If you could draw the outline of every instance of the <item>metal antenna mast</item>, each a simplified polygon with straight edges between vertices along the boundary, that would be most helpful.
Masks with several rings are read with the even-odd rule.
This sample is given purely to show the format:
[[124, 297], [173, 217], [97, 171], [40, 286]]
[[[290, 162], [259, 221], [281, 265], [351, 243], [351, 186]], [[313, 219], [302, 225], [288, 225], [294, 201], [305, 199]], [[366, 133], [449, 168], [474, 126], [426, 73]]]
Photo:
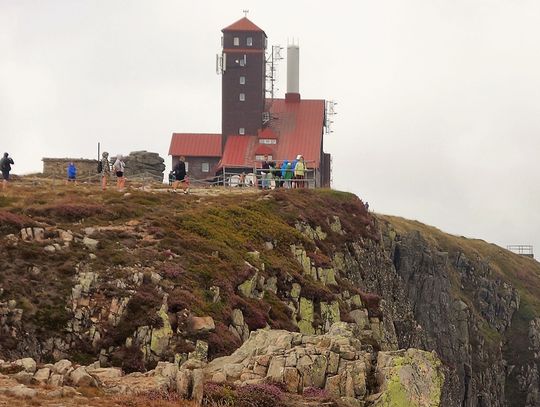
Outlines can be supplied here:
[[281, 53], [282, 47], [278, 45], [274, 45], [269, 56], [266, 60], [267, 68], [267, 72], [266, 77], [268, 88], [267, 86], [267, 91], [270, 95], [270, 99], [273, 101], [276, 89], [275, 85], [277, 69], [277, 63], [283, 59]]

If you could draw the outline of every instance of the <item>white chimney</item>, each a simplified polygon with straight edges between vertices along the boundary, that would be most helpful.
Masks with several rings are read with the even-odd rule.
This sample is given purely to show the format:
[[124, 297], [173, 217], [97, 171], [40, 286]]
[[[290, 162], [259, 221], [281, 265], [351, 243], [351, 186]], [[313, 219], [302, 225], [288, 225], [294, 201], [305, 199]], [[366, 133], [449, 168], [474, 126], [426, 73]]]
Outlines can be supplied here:
[[287, 87], [286, 100], [291, 101], [300, 101], [299, 86], [299, 46], [293, 44], [287, 46]]

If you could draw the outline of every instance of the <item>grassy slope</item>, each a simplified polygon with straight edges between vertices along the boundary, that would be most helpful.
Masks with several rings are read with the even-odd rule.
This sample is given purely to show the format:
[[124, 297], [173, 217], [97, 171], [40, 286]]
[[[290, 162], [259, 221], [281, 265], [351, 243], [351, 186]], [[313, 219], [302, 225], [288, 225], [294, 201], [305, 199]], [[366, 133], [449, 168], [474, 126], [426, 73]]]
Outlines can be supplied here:
[[[290, 250], [290, 244], [302, 244], [314, 261], [320, 265], [328, 264], [334, 249], [347, 238], [331, 231], [328, 220], [335, 214], [342, 219], [342, 227], [353, 235], [377, 238], [371, 220], [355, 195], [326, 190], [310, 191], [278, 191], [268, 194], [226, 194], [215, 196], [183, 195], [134, 191], [127, 197], [112, 190], [102, 192], [93, 187], [80, 186], [76, 188], [60, 186], [53, 189], [34, 189], [28, 186], [19, 186], [16, 191], [0, 200], [0, 234], [17, 233], [21, 227], [36, 224], [52, 226], [82, 234], [85, 227], [103, 226], [112, 230], [98, 231], [94, 237], [100, 241], [97, 260], [89, 261], [87, 249], [80, 243], [73, 244], [69, 250], [54, 254], [44, 253], [43, 244], [29, 243], [0, 248], [0, 262], [4, 272], [0, 277], [0, 283], [5, 290], [0, 300], [16, 299], [25, 310], [24, 319], [38, 330], [38, 338], [43, 339], [62, 330], [63, 323], [71, 316], [64, 306], [74, 283], [75, 266], [82, 262], [101, 274], [100, 287], [94, 293], [94, 298], [102, 298], [105, 304], [113, 298], [126, 294], [115, 286], [113, 279], [127, 277], [126, 267], [150, 267], [164, 278], [159, 284], [169, 295], [170, 317], [175, 328], [176, 313], [186, 307], [197, 315], [211, 315], [216, 321], [216, 332], [200, 338], [209, 341], [211, 356], [228, 353], [239, 345], [227, 328], [233, 307], [242, 309], [250, 329], [257, 329], [269, 323], [274, 328], [296, 329], [290, 320], [290, 311], [279, 296], [295, 281], [304, 286], [302, 295], [317, 300], [333, 300], [340, 289], [330, 289], [304, 275]], [[128, 305], [128, 314], [101, 345], [121, 344], [137, 325], [161, 323], [154, 315], [161, 302], [151, 284], [142, 284]], [[245, 260], [260, 268], [264, 262], [266, 277], [274, 276], [278, 278], [279, 297], [267, 294], [263, 300], [248, 299], [238, 295], [236, 287], [254, 273]], [[315, 226], [319, 224], [329, 236], [317, 245], [298, 232], [294, 226], [299, 220]], [[212, 303], [211, 286], [219, 286], [222, 300]], [[191, 350], [180, 340], [171, 351], [182, 352]], [[6, 338], [0, 338], [0, 346], [7, 348], [17, 346]], [[80, 357], [92, 352], [86, 344], [81, 344]], [[256, 261], [248, 255], [249, 251], [260, 251], [260, 260]], [[265, 242], [273, 242], [274, 250], [265, 250]], [[31, 272], [33, 265], [39, 265], [40, 273]], [[47, 315], [55, 315], [53, 319], [47, 320]]]

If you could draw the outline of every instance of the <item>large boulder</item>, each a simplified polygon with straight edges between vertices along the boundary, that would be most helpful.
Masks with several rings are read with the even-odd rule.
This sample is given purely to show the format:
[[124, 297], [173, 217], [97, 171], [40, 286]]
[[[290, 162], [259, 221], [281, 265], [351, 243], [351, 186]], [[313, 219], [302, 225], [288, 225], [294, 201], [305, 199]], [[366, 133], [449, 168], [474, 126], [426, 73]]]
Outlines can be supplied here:
[[160, 157], [158, 153], [154, 153], [142, 150], [144, 151], [139, 151], [131, 152], [128, 157], [124, 157], [124, 161], [126, 165], [126, 176], [132, 178], [151, 178], [157, 181], [163, 181], [163, 173], [165, 169], [164, 159]]
[[79, 367], [71, 372], [69, 376], [70, 380], [75, 386], [82, 387], [98, 387], [98, 383], [97, 383], [96, 379], [89, 374], [84, 367]]
[[441, 363], [437, 356], [433, 353], [416, 349], [407, 349], [398, 351], [378, 353], [376, 375], [382, 393], [375, 401], [374, 406], [378, 407], [397, 406], [405, 405], [413, 407], [431, 407], [440, 405], [442, 389], [444, 382], [444, 376]]

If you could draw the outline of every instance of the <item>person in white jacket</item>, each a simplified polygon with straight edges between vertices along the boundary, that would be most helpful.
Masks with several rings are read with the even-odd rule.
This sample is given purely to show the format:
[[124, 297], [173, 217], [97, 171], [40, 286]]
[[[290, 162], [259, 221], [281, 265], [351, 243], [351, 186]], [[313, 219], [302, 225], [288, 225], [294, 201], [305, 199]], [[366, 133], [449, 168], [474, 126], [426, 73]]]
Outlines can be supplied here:
[[124, 163], [122, 155], [118, 154], [116, 160], [113, 165], [113, 169], [117, 177], [117, 188], [119, 191], [123, 191], [125, 187], [125, 178], [124, 174], [125, 170], [125, 163]]

